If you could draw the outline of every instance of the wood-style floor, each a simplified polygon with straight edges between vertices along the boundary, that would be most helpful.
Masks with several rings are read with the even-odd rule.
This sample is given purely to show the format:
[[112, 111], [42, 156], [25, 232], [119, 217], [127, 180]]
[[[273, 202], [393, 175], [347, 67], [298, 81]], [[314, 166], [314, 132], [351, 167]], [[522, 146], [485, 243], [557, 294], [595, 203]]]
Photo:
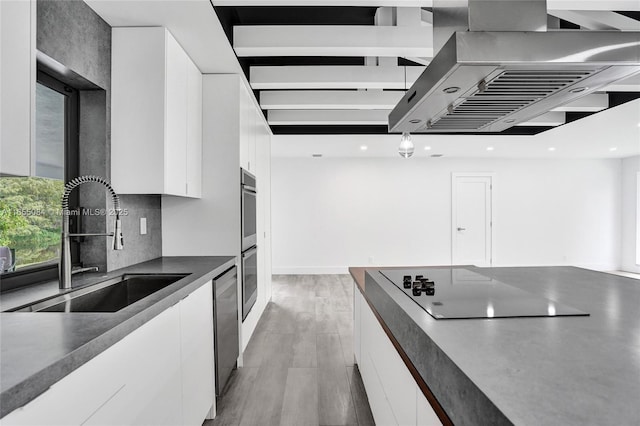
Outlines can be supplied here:
[[353, 281], [349, 275], [273, 276], [272, 300], [267, 307], [244, 354], [244, 366], [233, 373], [224, 396], [218, 402], [216, 420], [204, 422], [206, 426], [237, 425], [296, 425], [374, 425], [373, 419], [358, 369], [353, 360]]

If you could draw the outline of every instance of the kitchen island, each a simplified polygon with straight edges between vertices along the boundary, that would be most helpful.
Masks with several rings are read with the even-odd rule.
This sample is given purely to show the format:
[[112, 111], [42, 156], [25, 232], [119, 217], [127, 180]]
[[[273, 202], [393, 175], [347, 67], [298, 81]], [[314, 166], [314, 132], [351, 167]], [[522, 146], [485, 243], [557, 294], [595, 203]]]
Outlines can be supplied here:
[[572, 267], [477, 268], [465, 266], [453, 268], [467, 269], [539, 296], [587, 312], [590, 316], [436, 320], [379, 272], [380, 268], [350, 268], [357, 289], [373, 312], [420, 390], [433, 407], [441, 422], [459, 425], [498, 424], [533, 425], [640, 424], [640, 413], [637, 402], [640, 391], [640, 282], [633, 279]]
[[[134, 364], [134, 358], [145, 356], [140, 352], [124, 355], [123, 345], [130, 347], [135, 338], [129, 337], [144, 329], [147, 334], [139, 349], [152, 348], [153, 343], [174, 340], [170, 349], [179, 351], [187, 336], [176, 328], [194, 318], [196, 309], [203, 311], [194, 330], [203, 332], [206, 339], [213, 340], [212, 326], [212, 301], [210, 281], [235, 265], [235, 257], [229, 256], [210, 257], [164, 257], [103, 274], [97, 274], [74, 282], [74, 290], [125, 274], [187, 274], [184, 278], [116, 312], [69, 313], [63, 312], [4, 312], [0, 314], [0, 332], [1, 342], [0, 375], [2, 379], [0, 387], [0, 418], [28, 404], [45, 392], [60, 386], [59, 382], [102, 357], [115, 347], [121, 354], [104, 363], [106, 367], [114, 367], [118, 374]], [[70, 291], [59, 289], [57, 280], [2, 294], [2, 310], [5, 311], [36, 300]], [[180, 308], [186, 299], [191, 305], [180, 320], [176, 308], [170, 319], [162, 317], [175, 307]], [[149, 365], [160, 362], [167, 353], [156, 353], [141, 361]], [[150, 335], [153, 326], [158, 333], [176, 331], [170, 336], [164, 334]], [[104, 377], [98, 376], [99, 381], [108, 382], [109, 373], [103, 370]], [[199, 297], [186, 297], [198, 291], [204, 291]], [[113, 392], [121, 390], [123, 385], [115, 383]], [[159, 371], [167, 371], [167, 365], [158, 365]], [[209, 343], [208, 351], [213, 351], [213, 343]], [[103, 383], [93, 383], [93, 389]], [[76, 405], [81, 406], [83, 401], [78, 401]]]

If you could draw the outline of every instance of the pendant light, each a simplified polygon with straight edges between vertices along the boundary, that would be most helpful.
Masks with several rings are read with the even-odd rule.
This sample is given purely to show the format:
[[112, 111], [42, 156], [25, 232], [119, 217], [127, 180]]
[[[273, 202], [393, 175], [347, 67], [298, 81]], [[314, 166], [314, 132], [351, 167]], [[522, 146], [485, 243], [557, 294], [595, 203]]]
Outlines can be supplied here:
[[[398, 150], [399, 155], [404, 158], [408, 158], [412, 156], [414, 152], [414, 145], [411, 136], [409, 132], [403, 132]], [[405, 94], [407, 90], [406, 83], [406, 64], [404, 67], [404, 78]]]
[[403, 132], [398, 150], [399, 154], [404, 158], [408, 158], [412, 156], [414, 152], [414, 145], [411, 136], [409, 132]]

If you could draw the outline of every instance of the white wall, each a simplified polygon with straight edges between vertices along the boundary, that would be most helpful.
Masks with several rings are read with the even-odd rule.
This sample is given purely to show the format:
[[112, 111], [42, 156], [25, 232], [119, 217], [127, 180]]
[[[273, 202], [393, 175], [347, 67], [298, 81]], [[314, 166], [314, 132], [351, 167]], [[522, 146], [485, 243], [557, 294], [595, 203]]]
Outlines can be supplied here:
[[622, 262], [621, 269], [625, 271], [640, 273], [640, 265], [637, 264], [637, 242], [640, 237], [639, 211], [640, 207], [640, 201], [638, 197], [638, 173], [640, 173], [640, 156], [635, 156], [622, 160]]
[[600, 269], [618, 269], [621, 241], [621, 160], [464, 159], [338, 158], [272, 158], [272, 181], [273, 273], [328, 273], [345, 272], [348, 266], [365, 265], [450, 265], [451, 172], [494, 172], [494, 266], [539, 265], [578, 265]]

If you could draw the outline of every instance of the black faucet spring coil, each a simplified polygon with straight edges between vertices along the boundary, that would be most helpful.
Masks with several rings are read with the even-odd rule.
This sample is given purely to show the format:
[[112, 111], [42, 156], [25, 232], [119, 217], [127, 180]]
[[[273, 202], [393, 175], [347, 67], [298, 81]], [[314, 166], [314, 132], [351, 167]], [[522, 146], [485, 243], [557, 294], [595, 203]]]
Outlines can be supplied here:
[[120, 210], [120, 201], [118, 196], [111, 186], [109, 182], [105, 179], [101, 177], [92, 175], [83, 176], [77, 177], [65, 184], [64, 192], [62, 198], [62, 207], [63, 211], [67, 211], [69, 207], [69, 196], [72, 190], [83, 183], [92, 182], [100, 183], [106, 187], [110, 193], [116, 213], [119, 215]]

